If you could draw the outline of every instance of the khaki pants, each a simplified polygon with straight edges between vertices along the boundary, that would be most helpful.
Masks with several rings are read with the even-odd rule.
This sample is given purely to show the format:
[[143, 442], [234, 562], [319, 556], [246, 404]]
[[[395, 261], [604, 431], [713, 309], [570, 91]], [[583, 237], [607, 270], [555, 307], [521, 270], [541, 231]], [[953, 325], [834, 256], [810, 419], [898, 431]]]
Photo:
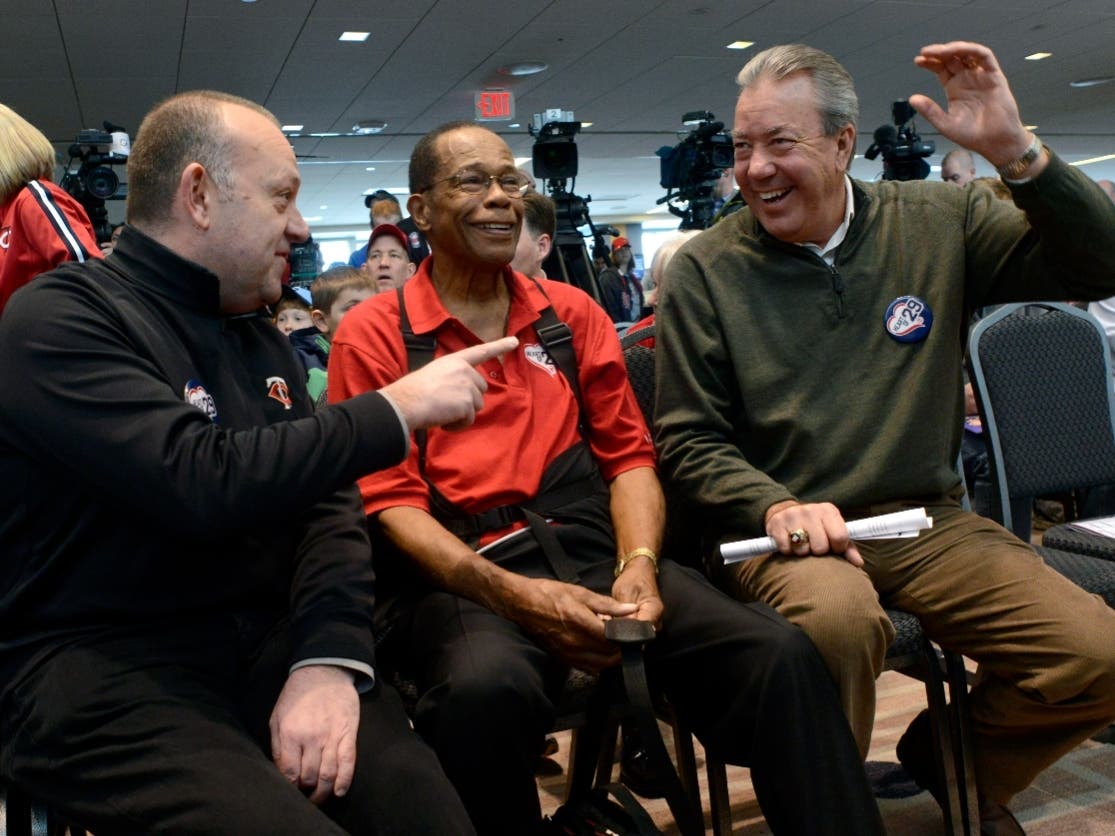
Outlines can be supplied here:
[[[875, 708], [875, 683], [894, 632], [882, 608], [883, 604], [918, 615], [927, 634], [941, 645], [978, 661], [980, 676], [971, 693], [977, 783], [986, 798], [1003, 803], [1030, 784], [1037, 774], [1087, 737], [1115, 720], [1115, 610], [1052, 570], [1029, 548], [995, 523], [948, 504], [927, 506], [935, 525], [914, 539], [879, 540], [858, 544], [866, 566], [860, 570], [837, 556], [796, 558], [773, 554], [723, 568], [717, 581], [742, 600], [764, 600], [811, 636], [832, 672], [861, 753], [867, 752]], [[865, 515], [889, 512], [911, 506], [908, 502], [865, 509]]]

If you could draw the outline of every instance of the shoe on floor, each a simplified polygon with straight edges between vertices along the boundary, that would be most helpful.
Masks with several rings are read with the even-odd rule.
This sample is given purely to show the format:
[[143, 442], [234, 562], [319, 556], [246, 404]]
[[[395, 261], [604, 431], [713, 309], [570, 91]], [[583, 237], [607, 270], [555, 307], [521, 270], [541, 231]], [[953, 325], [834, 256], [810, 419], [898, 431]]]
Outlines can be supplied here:
[[979, 806], [980, 826], [980, 836], [1025, 836], [1025, 832], [1019, 822], [1005, 805], [981, 799]]
[[904, 769], [917, 785], [931, 793], [940, 806], [944, 806], [945, 796], [944, 788], [939, 774], [933, 747], [931, 719], [927, 709], [920, 712], [911, 722], [896, 745], [896, 756]]
[[[945, 791], [938, 769], [932, 742], [932, 726], [928, 710], [923, 710], [911, 722], [896, 746], [896, 755], [903, 768], [918, 785], [931, 793], [940, 806], [944, 807]], [[979, 797], [980, 836], [1025, 836], [1025, 832], [1017, 820], [1006, 806]]]
[[641, 737], [637, 732], [624, 727], [622, 737], [622, 751], [620, 759], [620, 781], [634, 793], [645, 799], [665, 798], [666, 793], [664, 779], [652, 763], [647, 751], [642, 744]]

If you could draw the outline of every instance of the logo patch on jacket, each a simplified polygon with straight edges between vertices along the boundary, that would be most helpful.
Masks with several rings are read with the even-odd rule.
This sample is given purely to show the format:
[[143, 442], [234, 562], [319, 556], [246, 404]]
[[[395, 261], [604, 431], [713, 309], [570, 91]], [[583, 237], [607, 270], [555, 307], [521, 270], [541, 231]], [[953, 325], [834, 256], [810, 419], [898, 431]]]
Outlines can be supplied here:
[[277, 401], [283, 405], [284, 409], [288, 410], [292, 408], [292, 402], [288, 386], [284, 378], [274, 376], [266, 378], [267, 392], [267, 396]]
[[933, 321], [932, 311], [925, 301], [915, 296], [906, 295], [897, 298], [891, 302], [886, 311], [884, 319], [885, 328], [889, 336], [901, 343], [913, 343], [925, 340], [931, 329]]
[[212, 422], [217, 423], [217, 411], [214, 399], [197, 379], [191, 379], [186, 382], [184, 389], [184, 401], [200, 409]]
[[531, 363], [547, 372], [550, 376], [554, 376], [557, 372], [556, 366], [552, 358], [543, 346], [539, 344], [526, 344], [523, 349], [525, 358]]

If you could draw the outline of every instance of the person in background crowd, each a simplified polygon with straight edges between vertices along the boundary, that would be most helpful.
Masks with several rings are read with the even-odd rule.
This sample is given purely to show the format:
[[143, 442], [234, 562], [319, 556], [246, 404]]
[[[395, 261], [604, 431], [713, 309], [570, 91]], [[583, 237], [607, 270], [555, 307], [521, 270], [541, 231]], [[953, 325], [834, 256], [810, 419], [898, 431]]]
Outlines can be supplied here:
[[102, 256], [106, 256], [111, 253], [124, 227], [124, 223], [118, 223], [112, 227], [109, 241], [100, 244]]
[[[661, 244], [655, 253], [648, 273], [650, 288], [646, 297], [646, 304], [652, 308], [656, 306], [668, 264], [681, 246], [691, 238], [699, 234], [699, 230], [688, 230], [679, 232]], [[653, 325], [655, 321], [655, 314], [653, 310], [646, 317], [634, 323], [628, 328], [627, 333], [632, 333]], [[637, 343], [651, 348], [655, 348], [655, 338], [651, 336]]]
[[556, 231], [556, 216], [555, 207], [552, 199], [531, 189], [523, 197], [524, 216], [511, 268], [521, 273], [538, 278], [547, 278], [542, 265], [551, 252]]
[[603, 306], [615, 323], [629, 323], [641, 319], [643, 306], [643, 291], [640, 283], [632, 273], [633, 258], [630, 242], [626, 237], [618, 236], [611, 243], [613, 266], [607, 268], [597, 276], [601, 290]]
[[941, 179], [945, 182], [961, 187], [976, 179], [976, 173], [974, 161], [971, 153], [965, 149], [959, 148], [948, 152], [942, 160], [941, 169]]
[[278, 330], [288, 337], [295, 331], [313, 326], [310, 300], [308, 291], [285, 284], [282, 287], [282, 294], [279, 301], [271, 306], [272, 320]]
[[[365, 204], [369, 211], [369, 223], [372, 230], [383, 224], [391, 224], [400, 228], [405, 233], [409, 259], [416, 266], [430, 253], [429, 246], [411, 218], [403, 218], [402, 210], [397, 197], [384, 190], [378, 190], [365, 198]], [[358, 249], [350, 255], [349, 266], [360, 268], [364, 263], [368, 255], [366, 246]]]
[[88, 214], [78, 201], [53, 182], [55, 167], [55, 151], [49, 140], [35, 127], [6, 105], [0, 104], [0, 315], [14, 292], [42, 273], [65, 261], [81, 261], [102, 257]]
[[400, 227], [392, 223], [383, 223], [376, 226], [370, 236], [366, 251], [365, 261], [359, 268], [369, 278], [375, 282], [380, 292], [389, 291], [402, 286], [415, 272], [415, 264], [408, 259], [407, 235]]
[[343, 265], [331, 268], [322, 273], [310, 287], [313, 323], [324, 338], [331, 342], [338, 326], [345, 315], [356, 305], [379, 292], [377, 284], [360, 270]]

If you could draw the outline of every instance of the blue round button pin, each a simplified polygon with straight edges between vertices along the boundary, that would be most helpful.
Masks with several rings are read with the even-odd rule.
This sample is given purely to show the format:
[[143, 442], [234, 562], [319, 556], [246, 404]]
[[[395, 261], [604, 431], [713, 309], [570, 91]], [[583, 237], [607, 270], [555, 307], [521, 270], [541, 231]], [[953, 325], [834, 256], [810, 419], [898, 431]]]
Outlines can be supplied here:
[[884, 317], [884, 325], [888, 335], [895, 340], [902, 343], [913, 343], [923, 341], [929, 334], [933, 321], [933, 313], [927, 302], [915, 296], [905, 295], [897, 298], [889, 304]]

